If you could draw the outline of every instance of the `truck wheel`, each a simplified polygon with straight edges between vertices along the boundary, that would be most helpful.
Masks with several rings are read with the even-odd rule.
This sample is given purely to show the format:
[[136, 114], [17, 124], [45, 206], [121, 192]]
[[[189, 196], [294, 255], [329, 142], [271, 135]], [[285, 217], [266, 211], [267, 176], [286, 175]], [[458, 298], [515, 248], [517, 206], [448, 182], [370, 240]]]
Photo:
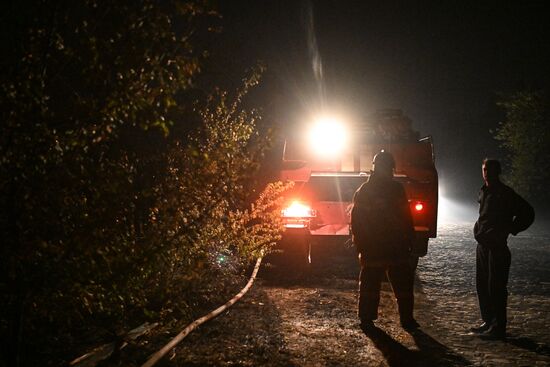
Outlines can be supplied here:
[[426, 255], [428, 250], [428, 239], [426, 236], [417, 234], [417, 236], [414, 240], [412, 247], [412, 251], [409, 259], [409, 263], [414, 273], [416, 270], [418, 265], [419, 257], [422, 257]]
[[412, 255], [417, 257], [422, 257], [426, 255], [428, 250], [428, 238], [424, 236], [419, 236], [417, 235], [412, 245]]
[[302, 236], [290, 237], [283, 250], [283, 254], [288, 265], [289, 270], [298, 274], [305, 272], [309, 269], [310, 261], [310, 242], [309, 237]]
[[281, 240], [277, 245], [275, 249], [276, 251], [268, 255], [265, 262], [268, 263], [269, 268], [268, 272], [277, 277], [292, 278], [298, 277], [308, 272], [309, 271], [310, 257], [310, 236], [301, 233], [297, 234], [285, 234]]
[[419, 260], [419, 257], [414, 255], [411, 255], [409, 259], [409, 263], [413, 272], [415, 272], [417, 268]]

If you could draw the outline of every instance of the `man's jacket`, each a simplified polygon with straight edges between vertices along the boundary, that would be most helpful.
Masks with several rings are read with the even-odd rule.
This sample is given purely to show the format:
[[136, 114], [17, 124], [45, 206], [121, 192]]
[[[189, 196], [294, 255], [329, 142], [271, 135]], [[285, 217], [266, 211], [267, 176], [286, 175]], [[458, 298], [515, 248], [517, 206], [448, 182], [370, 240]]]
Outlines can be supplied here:
[[482, 246], [493, 247], [505, 246], [510, 233], [514, 235], [528, 228], [534, 222], [534, 210], [530, 204], [526, 201], [511, 188], [498, 181], [495, 185], [488, 186], [484, 185], [479, 192], [479, 217], [474, 227], [474, 237]]
[[354, 196], [351, 218], [353, 241], [360, 253], [370, 260], [398, 261], [408, 258], [410, 251], [414, 234], [414, 229], [408, 201], [402, 185], [390, 178], [379, 177], [375, 173], [358, 189]]

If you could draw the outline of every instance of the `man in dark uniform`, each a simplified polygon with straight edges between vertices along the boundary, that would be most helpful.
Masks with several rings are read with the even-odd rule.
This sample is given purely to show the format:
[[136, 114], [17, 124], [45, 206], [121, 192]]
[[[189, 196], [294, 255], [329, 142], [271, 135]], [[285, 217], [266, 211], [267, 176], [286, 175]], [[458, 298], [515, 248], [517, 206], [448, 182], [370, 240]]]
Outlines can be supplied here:
[[360, 282], [359, 308], [358, 312], [362, 329], [366, 331], [374, 326], [373, 321], [377, 319], [381, 284], [383, 278], [387, 275], [397, 300], [401, 324], [406, 329], [413, 329], [419, 326], [413, 317], [414, 298], [413, 293], [414, 274], [409, 263], [410, 254], [414, 233], [414, 229], [408, 201], [403, 186], [392, 179], [395, 166], [394, 157], [389, 153], [382, 151], [375, 156], [373, 162], [374, 169], [368, 181], [357, 190], [354, 196], [351, 217], [353, 241], [357, 248], [361, 265]]
[[483, 323], [478, 327], [470, 328], [473, 332], [482, 334], [484, 338], [493, 339], [505, 339], [507, 319], [506, 313], [507, 303], [507, 287], [511, 258], [510, 250], [507, 245], [508, 234], [516, 235], [530, 226], [534, 220], [534, 211], [531, 205], [527, 202], [512, 189], [501, 182], [499, 178], [501, 167], [499, 161], [485, 158], [482, 163], [482, 175], [485, 182], [479, 193], [479, 217], [474, 227], [474, 237], [478, 243], [476, 254], [476, 286], [481, 316]]

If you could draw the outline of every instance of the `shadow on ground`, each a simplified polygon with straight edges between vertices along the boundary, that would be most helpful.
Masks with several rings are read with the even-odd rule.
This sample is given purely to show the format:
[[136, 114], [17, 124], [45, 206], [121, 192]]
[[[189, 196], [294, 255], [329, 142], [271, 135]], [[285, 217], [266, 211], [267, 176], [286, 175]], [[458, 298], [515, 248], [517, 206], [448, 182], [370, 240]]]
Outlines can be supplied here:
[[550, 357], [550, 346], [545, 344], [539, 343], [532, 339], [527, 337], [517, 337], [511, 336], [506, 339], [506, 343], [529, 351], [535, 353], [539, 355]]
[[399, 342], [394, 339], [383, 330], [377, 327], [373, 327], [365, 332], [365, 335], [371, 340], [375, 346], [383, 355], [390, 367], [401, 366], [446, 366], [450, 367], [465, 366], [470, 366], [473, 364], [461, 356], [454, 353], [448, 348], [421, 330], [412, 331], [411, 334], [419, 350], [410, 350]]

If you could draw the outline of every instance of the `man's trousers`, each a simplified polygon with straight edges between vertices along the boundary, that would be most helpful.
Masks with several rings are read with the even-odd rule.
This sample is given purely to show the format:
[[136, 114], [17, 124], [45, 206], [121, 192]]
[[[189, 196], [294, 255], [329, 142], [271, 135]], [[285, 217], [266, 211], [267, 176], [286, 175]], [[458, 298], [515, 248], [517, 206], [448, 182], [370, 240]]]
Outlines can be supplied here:
[[399, 315], [402, 322], [406, 322], [413, 319], [414, 296], [413, 292], [414, 274], [413, 270], [408, 262], [404, 262], [385, 264], [369, 264], [368, 260], [362, 266], [360, 275], [359, 318], [362, 320], [373, 320], [377, 319], [380, 296], [381, 283], [386, 275], [391, 285], [398, 304]]
[[495, 246], [491, 247], [478, 244], [476, 254], [476, 286], [481, 316], [484, 322], [491, 324], [495, 324], [498, 328], [506, 329], [507, 319], [506, 313], [508, 292], [507, 291], [507, 286], [511, 261], [511, 256], [509, 248], [505, 245]]

